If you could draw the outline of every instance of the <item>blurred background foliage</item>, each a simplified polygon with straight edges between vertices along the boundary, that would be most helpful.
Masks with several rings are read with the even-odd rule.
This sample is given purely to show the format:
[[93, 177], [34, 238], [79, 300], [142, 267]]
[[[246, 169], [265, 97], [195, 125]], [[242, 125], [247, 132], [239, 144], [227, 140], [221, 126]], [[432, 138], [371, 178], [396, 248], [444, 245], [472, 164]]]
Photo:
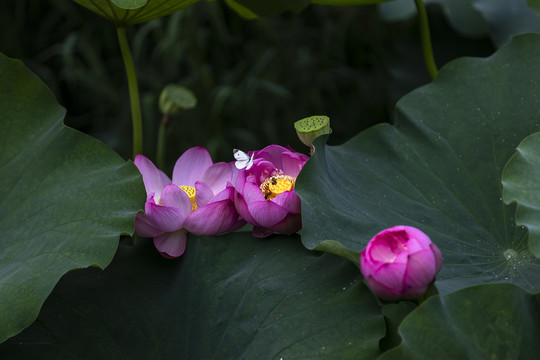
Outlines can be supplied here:
[[[157, 131], [161, 117], [158, 107], [159, 92], [168, 84], [175, 83], [190, 88], [199, 100], [196, 108], [174, 118], [167, 131], [166, 172], [170, 172], [178, 156], [189, 147], [199, 145], [207, 147], [216, 161], [232, 161], [232, 149], [255, 150], [271, 144], [290, 145], [297, 150], [307, 153], [308, 149], [297, 139], [293, 125], [296, 120], [313, 115], [326, 115], [331, 118], [333, 131], [328, 143], [340, 144], [371, 125], [392, 121], [393, 107], [399, 98], [413, 89], [429, 82], [422, 58], [416, 17], [386, 24], [379, 14], [377, 6], [337, 7], [310, 5], [301, 13], [249, 20], [240, 17], [222, 1], [202, 1], [173, 15], [128, 28], [128, 34], [138, 74], [144, 124], [144, 154], [155, 160]], [[70, 1], [62, 0], [35, 1], [19, 0], [0, 2], [0, 51], [10, 57], [19, 58], [50, 87], [67, 111], [66, 124], [101, 140], [127, 158], [131, 156], [131, 123], [126, 77], [113, 24]], [[490, 38], [465, 38], [451, 28], [438, 5], [428, 5], [428, 11], [436, 61], [439, 67], [460, 56], [488, 56], [495, 50]]]

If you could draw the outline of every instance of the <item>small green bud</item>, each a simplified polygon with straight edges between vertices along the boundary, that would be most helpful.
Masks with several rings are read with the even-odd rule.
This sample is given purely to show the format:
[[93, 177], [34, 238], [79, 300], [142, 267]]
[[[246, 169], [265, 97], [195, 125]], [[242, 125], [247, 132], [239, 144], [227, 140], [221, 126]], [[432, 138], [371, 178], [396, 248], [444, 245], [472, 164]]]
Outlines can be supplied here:
[[178, 115], [184, 110], [192, 109], [196, 106], [197, 100], [194, 94], [188, 89], [182, 86], [174, 84], [168, 84], [162, 91], [160, 95], [159, 102], [160, 111], [161, 111], [163, 115], [170, 116]]
[[330, 127], [330, 121], [329, 117], [321, 115], [316, 115], [299, 120], [294, 123], [295, 129], [299, 138], [304, 144], [308, 146], [313, 150], [313, 146], [312, 144], [315, 139], [321, 135], [330, 134], [332, 131]]

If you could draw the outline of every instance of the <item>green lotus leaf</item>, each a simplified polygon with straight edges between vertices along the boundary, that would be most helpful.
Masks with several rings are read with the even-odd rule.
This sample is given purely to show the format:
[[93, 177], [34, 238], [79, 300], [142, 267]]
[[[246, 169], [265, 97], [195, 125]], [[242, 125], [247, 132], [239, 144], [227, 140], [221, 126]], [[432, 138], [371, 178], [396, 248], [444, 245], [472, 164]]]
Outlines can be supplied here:
[[274, 16], [286, 12], [293, 12], [298, 13], [311, 3], [323, 5], [340, 6], [350, 6], [367, 5], [379, 3], [390, 0], [275, 0], [271, 1], [259, 0], [226, 0], [227, 5], [237, 12], [238, 14], [247, 19], [254, 19], [260, 16]]
[[167, 84], [161, 92], [159, 99], [159, 107], [162, 114], [171, 116], [180, 114], [185, 110], [191, 109], [195, 107], [197, 103], [197, 99], [191, 90], [185, 87], [175, 84]]
[[385, 318], [386, 328], [386, 334], [385, 338], [381, 339], [380, 344], [381, 350], [385, 351], [398, 345], [401, 343], [401, 338], [398, 332], [398, 327], [406, 316], [418, 307], [417, 302], [407, 301], [399, 301], [401, 302], [384, 304], [381, 309]]
[[[517, 202], [516, 218], [516, 222], [521, 225], [525, 225], [529, 231], [529, 240], [532, 252], [538, 257], [540, 257], [540, 183], [538, 180], [540, 177], [540, 133], [536, 133], [524, 139], [519, 145], [517, 149], [517, 153], [510, 159], [503, 172], [502, 178], [503, 190], [503, 198], [506, 203]], [[515, 256], [516, 254], [509, 252], [507, 256]]]
[[[395, 225], [411, 225], [423, 230], [443, 252], [443, 266], [436, 284], [442, 294], [479, 284], [494, 282], [510, 282], [532, 292], [540, 291], [540, 264], [530, 251], [527, 230], [514, 222], [515, 205], [503, 204], [501, 178], [502, 170], [523, 138], [539, 130], [540, 87], [537, 80], [540, 76], [540, 36], [535, 33], [516, 37], [488, 59], [461, 58], [443, 67], [435, 81], [406, 95], [397, 103], [395, 125], [380, 124], [368, 129], [341, 146], [326, 146], [324, 136], [316, 140], [314, 156], [305, 165], [296, 182], [296, 190], [302, 200], [302, 241], [307, 248], [343, 254], [356, 261], [358, 253], [377, 232]], [[531, 248], [537, 248], [539, 240], [531, 237]], [[356, 256], [346, 253], [343, 248], [356, 252]]]
[[[443, 8], [450, 24], [460, 33], [466, 36], [475, 37], [489, 35], [495, 44], [500, 47], [508, 41], [514, 35], [526, 32], [540, 32], [540, 17], [533, 11], [535, 7], [531, 3], [538, 0], [529, 0], [529, 8], [526, 0], [515, 0], [511, 1], [503, 0], [425, 0], [425, 4], [438, 4]], [[400, 21], [416, 15], [416, 9], [413, 1], [407, 0], [396, 0], [383, 3], [379, 5], [381, 16], [388, 21]]]
[[168, 0], [72, 0], [114, 23], [115, 25], [120, 27], [149, 21], [158, 18], [163, 17], [198, 2], [200, 0], [176, 0], [172, 1]]
[[106, 270], [86, 269], [66, 275], [46, 302], [38, 321], [30, 328], [0, 346], [0, 358], [23, 358], [56, 359], [71, 358], [106, 359], [319, 359], [373, 359], [379, 355], [378, 341], [384, 336], [384, 321], [376, 300], [363, 283], [358, 268], [341, 258], [328, 254], [315, 254], [307, 251], [301, 244], [298, 236], [276, 236], [263, 240], [252, 237], [250, 233], [234, 233], [217, 237], [189, 238], [186, 253], [177, 260], [162, 259], [150, 241], [141, 241], [135, 246], [121, 246], [117, 257]]
[[525, 0], [508, 1], [500, 0], [495, 1], [489, 0], [474, 0], [473, 5], [475, 9], [479, 11], [486, 20], [490, 29], [489, 33], [493, 41], [499, 46], [501, 46], [512, 38], [514, 35], [527, 32], [540, 32], [540, 16], [529, 8]]
[[257, 14], [256, 14], [248, 8], [244, 6], [233, 0], [226, 0], [227, 5], [241, 16], [246, 19], [250, 20], [258, 18]]
[[113, 4], [122, 9], [132, 10], [140, 8], [145, 5], [147, 4], [148, 0], [111, 0]]
[[536, 295], [530, 295], [517, 287], [509, 284], [489, 284], [466, 289], [441, 297], [434, 297], [429, 299], [402, 321], [399, 331], [403, 339], [402, 344], [379, 357], [378, 360], [435, 359], [535, 359], [540, 352], [540, 344], [537, 340], [540, 336], [540, 298]]
[[[424, 0], [425, 4], [437, 4], [443, 7], [446, 16], [449, 22], [455, 30], [465, 36], [474, 37], [483, 36], [489, 34], [490, 29], [487, 21], [483, 14], [474, 7], [471, 0]], [[383, 3], [379, 5], [379, 10], [381, 17], [387, 21], [401, 21], [411, 18], [416, 15], [417, 11], [414, 1], [404, 0], [394, 0], [394, 1]], [[497, 6], [497, 1], [493, 1], [493, 6]]]
[[62, 122], [65, 112], [45, 85], [19, 62], [0, 54], [0, 121], [2, 128], [0, 135], [0, 172], [2, 176], [0, 183], [0, 196], [2, 202], [0, 216], [0, 342], [18, 333], [34, 321], [43, 303], [62, 275], [72, 269], [93, 266], [105, 267], [110, 263], [116, 250], [120, 234], [132, 234], [135, 215], [145, 197], [144, 187], [136, 167], [130, 162], [126, 162], [101, 142], [67, 127]]
[[325, 5], [340, 6], [351, 6], [368, 5], [375, 4], [383, 2], [390, 1], [391, 0], [311, 0], [312, 3], [317, 4]]
[[[310, 0], [275, 0], [271, 1], [259, 0], [235, 0], [236, 6], [233, 7], [233, 9], [237, 10], [238, 5], [241, 7], [250, 11], [254, 14], [258, 16], [274, 16], [286, 12], [292, 12], [297, 13], [303, 10], [310, 2]], [[239, 12], [240, 16], [243, 14]]]
[[535, 13], [540, 15], [540, 0], [527, 0], [527, 4]]

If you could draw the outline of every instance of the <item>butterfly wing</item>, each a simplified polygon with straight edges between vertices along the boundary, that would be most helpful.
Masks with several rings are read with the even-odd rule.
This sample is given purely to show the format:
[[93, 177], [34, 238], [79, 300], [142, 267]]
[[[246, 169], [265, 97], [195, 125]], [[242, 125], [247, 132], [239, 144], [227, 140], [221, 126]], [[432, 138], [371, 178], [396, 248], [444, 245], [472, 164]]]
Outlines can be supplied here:
[[238, 169], [245, 169], [243, 168], [250, 169], [253, 164], [253, 158], [254, 154], [250, 157], [244, 152], [238, 149], [234, 149], [233, 152], [234, 158], [236, 159], [235, 166]]
[[249, 158], [249, 157], [246, 153], [241, 150], [237, 149], [234, 149], [233, 152], [234, 157], [237, 161], [248, 160]]
[[253, 164], [254, 154], [253, 152], [251, 156], [247, 162], [246, 166], [246, 170], [249, 170], [252, 166]]

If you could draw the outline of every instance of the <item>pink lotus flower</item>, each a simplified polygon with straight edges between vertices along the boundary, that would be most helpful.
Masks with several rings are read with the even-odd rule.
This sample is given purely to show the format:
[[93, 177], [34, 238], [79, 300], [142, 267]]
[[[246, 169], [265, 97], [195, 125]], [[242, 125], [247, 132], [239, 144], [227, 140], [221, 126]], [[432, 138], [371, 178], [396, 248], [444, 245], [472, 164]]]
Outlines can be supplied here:
[[142, 175], [147, 194], [147, 200], [145, 204], [145, 214], [137, 214], [135, 222], [135, 233], [140, 236], [153, 237], [155, 246], [164, 257], [174, 258], [182, 255], [185, 250], [188, 231], [200, 235], [213, 235], [236, 230], [246, 223], [239, 217], [234, 205], [234, 189], [233, 184], [239, 171], [232, 165], [227, 163], [213, 163], [207, 150], [201, 147], [194, 147], [187, 150], [177, 161], [174, 167], [172, 181], [148, 159], [141, 155], [137, 155], [134, 162]]
[[271, 145], [261, 150], [247, 155], [253, 155], [253, 163], [248, 165], [245, 170], [240, 172], [235, 183], [236, 190], [235, 205], [240, 216], [253, 226], [253, 235], [260, 238], [268, 237], [272, 232], [287, 234], [296, 233], [301, 227], [301, 204], [300, 199], [294, 191], [296, 178], [307, 160], [308, 156], [277, 145]]
[[430, 283], [434, 281], [436, 274], [440, 271], [442, 264], [442, 257], [440, 251], [425, 233], [413, 227], [407, 226], [395, 226], [380, 232], [371, 239], [366, 248], [360, 253], [360, 265], [362, 273], [371, 289], [376, 295], [385, 300], [410, 299], [415, 299], [423, 295]]

